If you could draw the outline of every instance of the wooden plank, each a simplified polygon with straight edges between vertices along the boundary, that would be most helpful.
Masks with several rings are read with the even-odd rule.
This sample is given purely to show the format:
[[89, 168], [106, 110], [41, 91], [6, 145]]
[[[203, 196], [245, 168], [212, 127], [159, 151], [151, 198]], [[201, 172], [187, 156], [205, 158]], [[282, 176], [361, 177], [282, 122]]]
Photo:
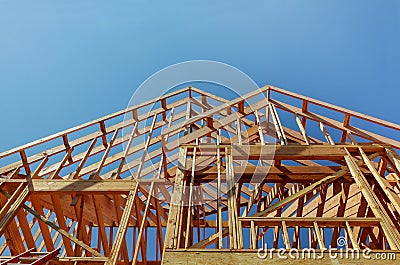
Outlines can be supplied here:
[[[123, 179], [97, 180], [84, 180], [80, 179], [70, 180], [54, 180], [52, 181], [44, 179], [45, 180], [39, 179], [41, 180], [33, 180], [31, 183], [32, 185], [30, 189], [37, 193], [69, 193], [73, 192], [96, 193], [101, 194], [106, 192], [113, 194], [125, 194], [129, 193], [130, 189], [130, 185], [133, 183], [140, 182], [144, 184], [152, 182], [152, 179], [141, 180], [141, 181]], [[158, 183], [164, 183], [164, 180], [153, 180]]]
[[388, 243], [392, 249], [396, 250], [400, 249], [400, 236], [399, 232], [395, 229], [393, 229], [394, 225], [385, 212], [383, 207], [365, 178], [363, 174], [359, 169], [353, 157], [349, 153], [345, 157], [346, 162], [354, 179], [369, 205], [375, 216], [382, 219], [382, 228], [388, 241]]
[[194, 186], [193, 188], [194, 183], [195, 173], [196, 158], [196, 154], [197, 148], [194, 148], [192, 162], [192, 168], [190, 181], [189, 186], [189, 192], [187, 218], [186, 230], [185, 237], [185, 248], [188, 248], [189, 246], [189, 239], [190, 237], [188, 236], [190, 232], [192, 215], [191, 215], [193, 196], [193, 192]]
[[282, 221], [282, 234], [285, 246], [286, 249], [290, 249], [291, 248], [290, 243], [289, 237], [288, 234], [288, 230], [286, 225], [286, 221]]
[[[9, 223], [5, 228], [4, 231], [4, 235], [5, 241], [2, 246], [1, 248], [2, 252], [1, 253], [8, 247], [11, 255], [15, 255], [24, 251], [24, 244], [23, 244], [21, 236], [19, 234], [17, 225], [15, 219], [12, 219]], [[0, 196], [0, 207], [4, 206], [6, 204], [8, 197]], [[0, 191], [4, 194], [8, 194], [4, 191]]]
[[35, 170], [31, 176], [31, 179], [35, 179], [39, 177], [40, 172], [43, 168], [47, 162], [48, 160], [48, 156], [46, 155]]
[[340, 107], [318, 100], [288, 91], [282, 89], [274, 86], [269, 86], [269, 89], [276, 92], [293, 97], [299, 99], [304, 100], [310, 103], [326, 108], [339, 112], [349, 115], [352, 117], [356, 117], [360, 119], [364, 120], [380, 125], [400, 131], [400, 125], [380, 119], [364, 114], [344, 108]]
[[179, 152], [178, 167], [176, 174], [173, 192], [171, 197], [170, 210], [168, 218], [168, 224], [166, 230], [165, 240], [164, 245], [164, 249], [169, 248], [177, 248], [176, 242], [179, 235], [176, 234], [176, 228], [178, 220], [178, 217], [180, 213], [180, 207], [182, 199], [183, 186], [184, 176], [184, 169], [186, 164], [186, 160], [187, 148], [181, 148]]
[[323, 184], [326, 184], [331, 182], [342, 176], [347, 173], [347, 170], [341, 170], [332, 175], [326, 177], [308, 186], [292, 195], [281, 200], [264, 210], [256, 213], [251, 216], [253, 217], [264, 216], [283, 207], [289, 203], [305, 195], [314, 189]]
[[25, 183], [21, 183], [15, 192], [9, 198], [5, 205], [2, 208], [0, 212], [0, 235], [2, 234], [7, 225], [15, 216], [25, 202], [29, 195], [29, 189], [27, 184]]
[[111, 149], [112, 148], [117, 136], [118, 136], [119, 130], [115, 130], [114, 134], [113, 134], [111, 139], [109, 143], [107, 143], [107, 146], [105, 151], [104, 152], [99, 164], [98, 165], [95, 171], [93, 178], [94, 179], [98, 178], [106, 160]]
[[288, 143], [283, 129], [279, 118], [278, 114], [274, 105], [270, 103], [269, 106], [269, 110], [270, 108], [271, 115], [276, 132], [280, 141], [281, 145], [287, 145]]
[[295, 119], [297, 124], [304, 139], [304, 140], [307, 145], [310, 145], [309, 139], [303, 124], [297, 114], [295, 112]]
[[[57, 219], [58, 225], [61, 229], [67, 232], [69, 231], [66, 222], [64, 215], [62, 211], [63, 207], [61, 206], [59, 197], [57, 196], [51, 195], [51, 199], [52, 203], [54, 206], [54, 211], [56, 215]], [[73, 256], [74, 252], [69, 237], [64, 236], [62, 237], [63, 243], [63, 244], [68, 255], [69, 256]]]
[[396, 140], [374, 133], [367, 131], [368, 130], [358, 128], [353, 126], [347, 127], [343, 126], [342, 122], [331, 119], [318, 114], [313, 113], [309, 112], [305, 113], [299, 108], [290, 105], [285, 103], [280, 102], [276, 100], [271, 100], [276, 107], [289, 112], [293, 113], [297, 113], [303, 116], [307, 117], [307, 119], [313, 120], [318, 122], [322, 122], [325, 124], [342, 131], [349, 131], [353, 134], [361, 137], [368, 140], [380, 143], [387, 144], [400, 149], [400, 142]]
[[71, 155], [74, 149], [73, 147], [68, 149], [64, 157], [58, 167], [48, 178], [48, 179], [52, 179], [56, 177], [57, 177], [61, 170], [63, 168], [67, 161], [71, 160]]
[[230, 154], [225, 150], [226, 156], [226, 163], [227, 165], [226, 176], [228, 188], [228, 205], [230, 205], [230, 209], [227, 210], [231, 220], [229, 224], [232, 226], [230, 231], [232, 234], [232, 238], [233, 244], [231, 241], [231, 248], [237, 249], [241, 246], [242, 238], [242, 230], [239, 226], [237, 206], [236, 197], [236, 188], [235, 184], [233, 164], [233, 160]]
[[[101, 257], [102, 255], [83, 242], [80, 241], [75, 238], [67, 232], [59, 227], [49, 220], [28, 206], [23, 204], [23, 208], [30, 213], [40, 220], [42, 222], [54, 229], [65, 237], [87, 250], [92, 254], [96, 256]], [[7, 193], [7, 197], [10, 197], [11, 195]], [[44, 231], [43, 229], [42, 232]]]
[[78, 178], [81, 171], [83, 167], [90, 155], [92, 151], [96, 144], [97, 140], [97, 138], [94, 138], [87, 149], [76, 170], [71, 176], [71, 178]]
[[120, 221], [115, 239], [113, 246], [111, 250], [109, 258], [105, 264], [109, 265], [113, 265], [116, 263], [120, 250], [122, 243], [124, 239], [128, 223], [136, 197], [137, 192], [138, 188], [138, 184], [134, 183], [131, 187], [132, 188], [127, 198], [127, 203], [126, 203], [124, 211]]
[[332, 145], [335, 145], [335, 143], [331, 136], [327, 130], [325, 126], [322, 122], [319, 122], [319, 126], [321, 131], [324, 135], [328, 143]]
[[[344, 147], [352, 154], [357, 154], [359, 147], [347, 145], [334, 145], [336, 146], [314, 144], [316, 145], [290, 145], [286, 146], [276, 145], [268, 145], [264, 146], [260, 145], [232, 145], [232, 155], [235, 160], [251, 159], [253, 160], [262, 159], [266, 160], [272, 158], [282, 160], [341, 160], [346, 154]], [[382, 153], [385, 147], [381, 146], [363, 145], [363, 150], [370, 153], [374, 152], [378, 152]], [[206, 151], [207, 146], [202, 146], [201, 156], [207, 154]]]
[[346, 221], [346, 229], [348, 236], [350, 239], [351, 245], [352, 243], [352, 248], [355, 249], [359, 250], [360, 249], [358, 244], [357, 239], [354, 234], [349, 223], [349, 222]]
[[[86, 229], [84, 229], [83, 218], [84, 199], [84, 195], [76, 196], [71, 195], [72, 198], [76, 198], [80, 200], [79, 207], [77, 206], [77, 202], [73, 204], [73, 202], [71, 202], [71, 206], [73, 206], [75, 212], [77, 225], [76, 226], [76, 239], [81, 240], [85, 237], [86, 240], [82, 240], [87, 244], [88, 243], [87, 238]], [[82, 253], [82, 248], [78, 245], [76, 245], [74, 251], [74, 256], [80, 256]], [[87, 256], [91, 254], [87, 252]]]
[[314, 222], [317, 222], [319, 227], [345, 227], [346, 222], [354, 226], [366, 227], [379, 226], [382, 219], [373, 217], [281, 217], [277, 216], [271, 217], [239, 217], [239, 221], [241, 222], [244, 227], [250, 227], [252, 221], [259, 226], [281, 226], [283, 221], [287, 224], [285, 225], [293, 227], [298, 225], [304, 227], [314, 227]]
[[[47, 251], [51, 251], [55, 249], [54, 244], [51, 239], [49, 228], [46, 224], [47, 223], [43, 222], [38, 221], [38, 223]], [[32, 205], [34, 208], [34, 210], [39, 216], [45, 216], [42, 205], [40, 204], [39, 199], [35, 194], [34, 192], [31, 196], [31, 201]], [[46, 217], [43, 218], [47, 221], [50, 215], [50, 212], [49, 212]]]
[[263, 132], [261, 125], [260, 119], [259, 115], [257, 111], [255, 111], [256, 122], [259, 136], [260, 140], [260, 143], [263, 145], [265, 145], [265, 140]]
[[110, 252], [110, 251], [107, 238], [106, 230], [104, 224], [103, 213], [102, 208], [98, 200], [96, 200], [96, 196], [98, 199], [98, 195], [93, 195], [91, 196], [93, 203], [97, 220], [97, 223], [102, 244], [105, 256], [109, 256]]
[[218, 236], [219, 234], [218, 241], [218, 247], [219, 249], [223, 248], [223, 244], [222, 239], [223, 241], [222, 230], [222, 204], [221, 199], [222, 195], [221, 190], [222, 185], [221, 178], [221, 150], [218, 145], [219, 145], [220, 141], [220, 131], [217, 136], [217, 169], [218, 173], [217, 184], [217, 208], [218, 228]]
[[[322, 236], [321, 231], [319, 227], [317, 222], [315, 221], [313, 221], [313, 225], [314, 229], [317, 239], [319, 246], [320, 249], [325, 249], [325, 246], [324, 241]], [[348, 223], [347, 221], [346, 223]]]
[[148, 154], [148, 148], [150, 144], [154, 127], [157, 119], [157, 115], [154, 115], [153, 118], [150, 129], [149, 134], [146, 140], [142, 155], [137, 171], [136, 176], [134, 176], [133, 173], [131, 179], [137, 178], [135, 179], [140, 179], [142, 170], [145, 160], [146, 154]]
[[[113, 195], [114, 200], [114, 204], [116, 213], [116, 217], [118, 221], [122, 220], [122, 217], [123, 213], [121, 207], [123, 205], [121, 196]], [[125, 264], [129, 264], [129, 258], [128, 253], [127, 242], [124, 238], [124, 240], [122, 240], [122, 256], [125, 262]], [[111, 232], [112, 230], [112, 234], [110, 231], [110, 241], [109, 239], [110, 244], [109, 248], [112, 249], [114, 242], [111, 238], [112, 235], [113, 237], [114, 231], [114, 227], [113, 225]], [[119, 225], [119, 223], [116, 224]]]
[[[350, 121], [351, 117], [350, 114], [346, 113], [343, 121], [343, 127], [349, 127], [350, 125]], [[343, 130], [341, 140], [342, 143], [346, 142], [347, 132], [348, 131]]]
[[115, 176], [115, 178], [119, 178], [122, 171], [122, 170], [127, 158], [129, 150], [130, 150], [131, 146], [134, 136], [135, 135], [137, 131], [138, 124], [139, 123], [135, 122], [130, 135], [126, 147], [125, 145], [125, 150], [121, 158], [120, 164], [117, 170], [117, 172]]
[[[24, 239], [28, 248], [35, 248], [36, 246], [35, 241], [32, 234], [31, 230], [31, 226], [28, 224], [27, 217], [24, 211], [21, 207], [17, 213], [17, 215], [16, 213], [18, 219], [20, 228], [21, 228]], [[33, 222], [32, 225], [33, 227]]]
[[[141, 243], [143, 232], [145, 221], [146, 223], [147, 216], [149, 209], [151, 203], [150, 202], [151, 196], [153, 196], [154, 182], [151, 183], [151, 184], [147, 198], [147, 202], [143, 213], [142, 220], [140, 225], [138, 234], [136, 242], [135, 249], [132, 260], [132, 264], [136, 264], [137, 262], [139, 251], [140, 246], [142, 245]], [[142, 242], [145, 243], [147, 242]]]
[[[27, 175], [31, 174], [31, 172], [28, 160], [26, 154], [25, 150], [21, 150], [19, 151], [22, 163], [23, 166]], [[0, 156], [1, 158], [1, 153]]]
[[[304, 113], [308, 112], [308, 105], [309, 105], [307, 100], [303, 100], [302, 105], [302, 110]], [[307, 119], [304, 115], [302, 118], [302, 125], [305, 129], [306, 126], [306, 123]]]
[[[212, 235], [201, 241], [189, 247], [191, 249], [199, 249], [204, 248], [212, 244], [216, 241], [217, 241], [220, 235], [218, 234], [220, 233], [216, 233]], [[228, 229], [224, 229], [223, 232], [223, 237], [227, 236], [229, 234], [229, 230]]]
[[391, 148], [385, 148], [386, 156], [389, 160], [389, 161], [395, 168], [397, 172], [399, 179], [400, 177], [400, 159], [398, 157], [397, 153]]
[[375, 179], [383, 191], [388, 197], [395, 208], [400, 215], [400, 199], [399, 197], [385, 178], [381, 177], [381, 175], [379, 174], [374, 166], [361, 147], [359, 147], [359, 150], [361, 155], [364, 162], [372, 173]]
[[[251, 98], [261, 93], [261, 90], [258, 90], [250, 92], [242, 97], [239, 97], [226, 103], [205, 112], [200, 115], [191, 118], [185, 121], [186, 124], [190, 123], [194, 123], [201, 120], [205, 117], [211, 117], [215, 114], [220, 112], [227, 108], [229, 106], [233, 106], [237, 104], [242, 101], [243, 101], [243, 98]], [[237, 117], [237, 113], [234, 113], [220, 120], [221, 125], [213, 126], [216, 129], [220, 128], [221, 126], [226, 125], [224, 121], [236, 119]], [[170, 133], [177, 130], [181, 130], [182, 124], [178, 123], [180, 124], [175, 124], [170, 127], [171, 128], [166, 129], [164, 133]], [[244, 113], [249, 113], [250, 109], [248, 108], [249, 107], [245, 108]], [[264, 107], [266, 103], [263, 101], [258, 102]], [[185, 137], [182, 137], [181, 140], [185, 139]], [[198, 138], [197, 136], [193, 139]], [[181, 142], [185, 142], [187, 141], [183, 141]], [[196, 134], [199, 133], [198, 131]], [[259, 108], [254, 108], [257, 109]]]
[[254, 222], [255, 221], [250, 221], [251, 226], [250, 227], [251, 244], [251, 248], [254, 249], [258, 248], [257, 247], [257, 237], [256, 228]]

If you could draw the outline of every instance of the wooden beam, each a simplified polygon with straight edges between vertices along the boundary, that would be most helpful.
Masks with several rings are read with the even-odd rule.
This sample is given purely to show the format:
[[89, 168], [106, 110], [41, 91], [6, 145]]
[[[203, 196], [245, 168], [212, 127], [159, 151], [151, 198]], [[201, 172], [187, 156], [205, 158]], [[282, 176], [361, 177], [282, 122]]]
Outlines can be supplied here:
[[398, 250], [400, 249], [400, 235], [392, 222], [384, 211], [383, 207], [365, 178], [363, 174], [359, 169], [356, 163], [349, 152], [345, 157], [346, 162], [348, 166], [353, 177], [364, 196], [375, 216], [382, 219], [382, 228], [388, 241], [389, 246], [390, 244], [391, 249]]
[[264, 216], [283, 207], [288, 204], [312, 191], [312, 190], [321, 185], [329, 183], [342, 176], [347, 173], [347, 170], [341, 170], [334, 174], [326, 177], [308, 186], [292, 195], [281, 200], [264, 210], [260, 212], [258, 212], [252, 215], [252, 217], [255, 217]]
[[[61, 229], [67, 232], [69, 231], [69, 230], [66, 223], [65, 217], [62, 210], [63, 209], [60, 203], [59, 197], [52, 195], [51, 194], [51, 199], [52, 203], [54, 206], [54, 211], [56, 215], [57, 219], [58, 225]], [[64, 235], [63, 235], [62, 239], [64, 244], [65, 249], [68, 255], [69, 256], [73, 256], [73, 249], [71, 243], [70, 238]]]
[[93, 195], [91, 196], [93, 203], [97, 220], [97, 223], [102, 244], [105, 256], [109, 256], [110, 252], [110, 251], [107, 238], [106, 230], [104, 224], [103, 213], [102, 208], [98, 200], [95, 199], [98, 198], [99, 195]]
[[354, 226], [367, 227], [375, 226], [379, 226], [381, 219], [373, 217], [281, 217], [277, 216], [271, 217], [255, 217], [252, 216], [248, 217], [239, 217], [239, 221], [241, 222], [244, 227], [250, 227], [252, 221], [259, 226], [281, 226], [284, 220], [288, 227], [302, 226], [303, 227], [314, 227], [314, 222], [317, 222], [319, 227], [346, 227], [346, 222]]
[[[78, 240], [71, 235], [67, 232], [59, 227], [49, 220], [30, 207], [26, 205], [21, 206], [28, 212], [35, 216], [37, 218], [42, 222], [46, 224], [58, 232], [65, 237], [87, 250], [92, 254], [96, 256], [101, 257], [102, 255], [83, 242]], [[6, 194], [7, 197], [11, 197], [11, 195], [7, 193]]]
[[359, 147], [359, 150], [361, 155], [364, 162], [372, 173], [372, 174], [382, 190], [387, 195], [394, 207], [400, 215], [400, 199], [387, 180], [380, 175], [375, 168], [370, 160], [361, 147]]
[[25, 202], [29, 195], [29, 189], [27, 183], [21, 183], [11, 196], [9, 198], [5, 205], [4, 205], [0, 211], [0, 235], [2, 234], [7, 225], [15, 216]]
[[105, 264], [108, 265], [113, 265], [116, 263], [122, 243], [123, 240], [125, 240], [125, 235], [129, 219], [130, 219], [131, 214], [138, 188], [138, 185], [139, 184], [136, 183], [132, 184], [131, 189], [127, 198], [127, 203], [126, 203], [124, 211], [119, 224], [113, 247], [110, 254], [109, 258]]
[[306, 144], [309, 145], [310, 145], [310, 144], [307, 133], [306, 132], [304, 125], [298, 116], [296, 112], [295, 115], [295, 119], [298, 126], [303, 137]]
[[170, 210], [168, 218], [168, 223], [165, 237], [164, 248], [177, 248], [176, 244], [178, 235], [177, 234], [177, 227], [179, 220], [178, 220], [181, 208], [183, 185], [185, 174], [183, 170], [186, 164], [186, 160], [187, 148], [181, 148], [179, 152], [178, 167], [176, 174], [174, 187], [171, 200], [170, 206]]
[[269, 107], [275, 128], [277, 134], [280, 141], [281, 145], [286, 145], [288, 144], [286, 136], [280, 121], [278, 114], [274, 105], [270, 103], [269, 106]]
[[[320, 249], [325, 249], [325, 246], [324, 241], [322, 236], [321, 231], [318, 225], [317, 221], [313, 221], [313, 225], [314, 229], [317, 239], [319, 246]], [[348, 223], [347, 221], [346, 223]]]
[[106, 192], [112, 194], [128, 194], [131, 188], [130, 187], [132, 183], [141, 182], [139, 183], [147, 184], [153, 181], [157, 183], [166, 183], [162, 180], [149, 179], [136, 181], [136, 180], [119, 179], [99, 180], [84, 180], [80, 179], [72, 180], [56, 180], [50, 181], [45, 179], [41, 180], [32, 180], [32, 185], [30, 189], [36, 193], [70, 193], [74, 192], [87, 193], [93, 194], [92, 193], [102, 194]]
[[[204, 248], [212, 244], [217, 240], [218, 240], [219, 236], [220, 236], [219, 233], [216, 233], [212, 235], [201, 241], [189, 247], [191, 249], [199, 249]], [[229, 234], [229, 230], [228, 229], [224, 229], [223, 232], [223, 237], [227, 236]]]
[[352, 243], [352, 248], [355, 249], [359, 250], [359, 246], [356, 238], [350, 225], [348, 221], [346, 221], [346, 229], [348, 236], [350, 239], [351, 245]]

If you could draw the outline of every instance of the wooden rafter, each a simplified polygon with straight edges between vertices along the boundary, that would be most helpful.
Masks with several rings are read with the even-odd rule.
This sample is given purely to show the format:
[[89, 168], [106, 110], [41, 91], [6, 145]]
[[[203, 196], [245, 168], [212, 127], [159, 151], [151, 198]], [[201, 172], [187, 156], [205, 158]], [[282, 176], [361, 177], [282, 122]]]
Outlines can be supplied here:
[[[0, 183], [0, 255], [17, 255], [33, 248], [50, 252], [60, 249], [60, 257], [51, 261], [55, 264], [159, 264], [164, 260], [170, 262], [168, 254], [182, 251], [204, 251], [208, 248], [241, 253], [246, 247], [255, 250], [266, 243], [272, 247], [299, 248], [337, 246], [336, 241], [344, 230], [348, 239], [347, 247], [362, 249], [368, 247], [376, 251], [400, 251], [400, 159], [398, 153], [400, 142], [390, 134], [371, 132], [368, 125], [378, 125], [399, 134], [400, 125], [395, 124], [271, 86], [267, 86], [237, 98], [225, 99], [193, 87], [188, 87], [11, 150], [0, 153]], [[324, 110], [340, 114], [344, 119], [328, 118]], [[302, 229], [308, 232], [308, 240], [304, 240]], [[361, 120], [367, 125], [355, 125], [357, 120]], [[287, 114], [293, 118], [292, 123], [286, 120]]]

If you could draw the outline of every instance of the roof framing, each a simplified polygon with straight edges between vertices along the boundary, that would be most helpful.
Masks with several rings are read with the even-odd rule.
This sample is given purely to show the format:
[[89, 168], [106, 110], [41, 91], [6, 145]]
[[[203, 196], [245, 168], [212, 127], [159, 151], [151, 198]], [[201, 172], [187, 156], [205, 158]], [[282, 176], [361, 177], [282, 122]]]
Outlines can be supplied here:
[[[52, 253], [59, 248], [61, 256], [52, 259], [50, 263], [93, 264], [155, 264], [180, 262], [186, 259], [179, 254], [181, 250], [194, 251], [213, 248], [220, 251], [233, 250], [240, 252], [255, 250], [267, 243], [274, 248], [323, 248], [329, 245], [336, 247], [338, 238], [344, 234], [348, 240], [346, 247], [361, 249], [370, 248], [376, 251], [400, 251], [400, 192], [399, 125], [271, 86], [266, 86], [234, 99], [225, 99], [194, 87], [188, 87], [10, 150], [0, 153], [0, 253], [3, 259], [33, 250]], [[372, 133], [371, 128], [380, 128]]]

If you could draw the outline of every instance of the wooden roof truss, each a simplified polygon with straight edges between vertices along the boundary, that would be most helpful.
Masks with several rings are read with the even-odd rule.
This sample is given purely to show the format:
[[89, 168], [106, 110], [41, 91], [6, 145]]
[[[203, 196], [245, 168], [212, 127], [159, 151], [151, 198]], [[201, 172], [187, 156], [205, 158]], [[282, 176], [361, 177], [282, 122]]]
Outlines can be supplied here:
[[0, 254], [4, 260], [32, 249], [51, 252], [60, 248], [60, 256], [51, 263], [90, 264], [161, 264], [165, 251], [211, 249], [258, 249], [266, 244], [270, 247], [323, 249], [328, 246], [337, 247], [337, 240], [341, 235], [347, 239], [345, 247], [399, 251], [400, 247], [400, 161], [398, 153], [400, 125], [395, 124], [270, 86], [266, 86], [241, 97], [228, 100], [193, 87], [188, 87], [152, 100], [5, 152], [0, 154]]

